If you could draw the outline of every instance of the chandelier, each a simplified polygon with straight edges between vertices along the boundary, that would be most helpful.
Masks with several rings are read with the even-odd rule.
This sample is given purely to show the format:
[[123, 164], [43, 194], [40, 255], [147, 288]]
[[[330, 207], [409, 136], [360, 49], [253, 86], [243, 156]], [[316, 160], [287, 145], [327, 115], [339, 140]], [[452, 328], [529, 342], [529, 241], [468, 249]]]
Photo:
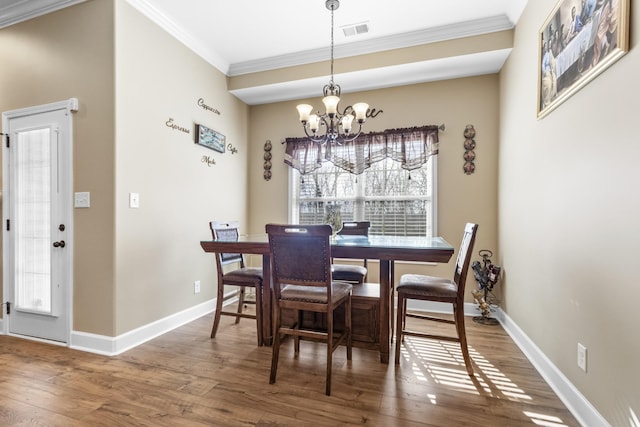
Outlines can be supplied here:
[[[339, 85], [334, 83], [334, 11], [338, 9], [340, 4], [339, 0], [326, 0], [325, 5], [331, 12], [331, 77], [329, 83], [323, 87], [323, 97], [322, 101], [325, 107], [325, 113], [312, 114], [313, 107], [308, 104], [300, 104], [296, 107], [306, 136], [312, 141], [318, 143], [334, 143], [340, 145], [354, 140], [360, 135], [369, 105], [365, 103], [357, 103], [345, 109], [341, 114], [338, 110], [338, 104], [340, 100], [341, 89]], [[358, 125], [358, 131], [352, 134], [352, 127], [354, 119]]]

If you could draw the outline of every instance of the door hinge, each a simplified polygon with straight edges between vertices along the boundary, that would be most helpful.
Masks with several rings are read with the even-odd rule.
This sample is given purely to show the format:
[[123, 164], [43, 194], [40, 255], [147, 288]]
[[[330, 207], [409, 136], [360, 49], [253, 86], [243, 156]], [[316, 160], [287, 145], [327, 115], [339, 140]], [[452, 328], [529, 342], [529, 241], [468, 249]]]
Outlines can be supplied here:
[[6, 222], [6, 230], [9, 231], [10, 231], [10, 219], [7, 219]]
[[9, 134], [4, 134], [2, 135], [6, 136], [6, 148], [10, 148], [10, 138]]
[[11, 304], [8, 300], [7, 302], [3, 303], [3, 305], [6, 305], [6, 314], [9, 315], [11, 311], [10, 308]]

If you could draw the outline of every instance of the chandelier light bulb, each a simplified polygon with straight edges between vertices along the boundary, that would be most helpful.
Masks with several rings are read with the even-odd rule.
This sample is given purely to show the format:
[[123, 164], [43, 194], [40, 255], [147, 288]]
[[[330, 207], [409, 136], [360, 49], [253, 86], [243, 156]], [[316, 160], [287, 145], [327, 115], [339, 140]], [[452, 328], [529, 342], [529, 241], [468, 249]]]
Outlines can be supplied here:
[[366, 120], [366, 114], [370, 106], [366, 103], [360, 102], [362, 103], [358, 103], [354, 104], [352, 108], [353, 108], [356, 115], [356, 120], [360, 123], [364, 123]]
[[341, 99], [337, 96], [333, 95], [328, 95], [330, 96], [325, 96], [322, 101], [324, 103], [326, 112], [329, 116], [329, 117], [333, 117], [337, 112], [337, 107], [340, 100]]
[[315, 134], [319, 127], [319, 125], [320, 119], [318, 115], [314, 114], [313, 114], [309, 116], [309, 126], [311, 131]]
[[350, 114], [349, 114], [342, 116], [342, 127], [345, 134], [349, 134], [350, 133], [354, 116]]
[[299, 120], [304, 123], [308, 122], [310, 114], [313, 109], [312, 105], [306, 104], [300, 104], [295, 108], [297, 108], [299, 115]]

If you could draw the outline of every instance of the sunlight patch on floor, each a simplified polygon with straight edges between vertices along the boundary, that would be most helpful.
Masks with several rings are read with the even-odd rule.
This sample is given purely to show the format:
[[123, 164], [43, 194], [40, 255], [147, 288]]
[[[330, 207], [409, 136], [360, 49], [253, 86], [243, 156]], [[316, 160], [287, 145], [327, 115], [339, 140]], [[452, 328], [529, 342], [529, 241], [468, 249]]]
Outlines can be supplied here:
[[640, 427], [640, 422], [637, 415], [635, 413], [631, 407], [629, 408], [630, 414], [629, 421], [630, 427]]
[[477, 394], [486, 394], [493, 397], [504, 398], [515, 401], [531, 401], [532, 399], [525, 391], [512, 381], [477, 351], [473, 347], [469, 347], [470, 356], [474, 363], [476, 374], [473, 379], [468, 376], [459, 344], [455, 342], [432, 340], [417, 339], [413, 337], [406, 337], [400, 351], [402, 358], [411, 365], [411, 371], [415, 379], [420, 382], [427, 382], [453, 387], [461, 391], [465, 391]]
[[[511, 401], [532, 403], [534, 399], [528, 394], [474, 348], [469, 346], [469, 353], [474, 365], [475, 376], [471, 378], [467, 373], [459, 343], [435, 340], [428, 340], [412, 337], [405, 337], [401, 350], [401, 358], [410, 365], [413, 377], [417, 382], [431, 383], [453, 388], [457, 391], [466, 392]], [[532, 412], [522, 411], [534, 424], [546, 427], [559, 427], [566, 426], [559, 417]], [[432, 394], [428, 396], [430, 404], [437, 405], [437, 394]], [[630, 423], [630, 427], [640, 427], [636, 416], [632, 411], [632, 416], [635, 420]]]
[[557, 427], [566, 426], [561, 419], [557, 417], [525, 411], [522, 412], [531, 419], [533, 423], [540, 426], [551, 427]]

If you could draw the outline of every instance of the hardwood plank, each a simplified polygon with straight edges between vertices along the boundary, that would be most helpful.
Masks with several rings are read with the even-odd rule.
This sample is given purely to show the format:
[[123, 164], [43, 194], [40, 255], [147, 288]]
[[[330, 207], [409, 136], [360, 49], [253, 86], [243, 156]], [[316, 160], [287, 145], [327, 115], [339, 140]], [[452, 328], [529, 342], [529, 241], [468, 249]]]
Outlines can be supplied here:
[[0, 400], [0, 425], [5, 426], [40, 426], [81, 427], [85, 424], [73, 419], [45, 409], [39, 408], [30, 404], [24, 403], [17, 399], [3, 397]]
[[[255, 323], [244, 319], [236, 326], [231, 319], [221, 324], [216, 340], [209, 339], [211, 315], [201, 318], [118, 356], [107, 357], [7, 336], [0, 337], [0, 426], [211, 426], [352, 426], [359, 425], [412, 427], [454, 425], [458, 426], [533, 425], [579, 426], [577, 422], [500, 326], [479, 325], [469, 320], [466, 326], [476, 377], [466, 375], [458, 344], [407, 337], [403, 346], [401, 365], [379, 363], [379, 351], [354, 348], [352, 362], [347, 361], [344, 348], [334, 352], [332, 397], [324, 395], [324, 384], [326, 348], [322, 343], [302, 341], [300, 356], [294, 357], [292, 340], [285, 340], [282, 346], [276, 384], [268, 384], [272, 348], [255, 346]], [[428, 325], [442, 333], [450, 325]], [[424, 327], [415, 319], [407, 319], [418, 329]]]

